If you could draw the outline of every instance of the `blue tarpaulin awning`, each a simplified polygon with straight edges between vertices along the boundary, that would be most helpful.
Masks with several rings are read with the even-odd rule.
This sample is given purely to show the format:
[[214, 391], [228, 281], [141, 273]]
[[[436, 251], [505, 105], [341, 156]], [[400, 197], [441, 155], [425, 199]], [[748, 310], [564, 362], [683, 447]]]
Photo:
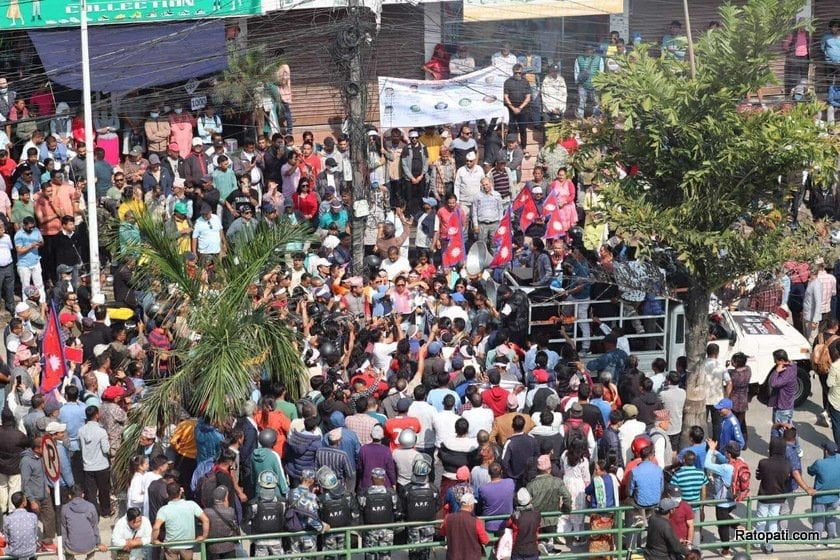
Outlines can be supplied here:
[[[227, 67], [224, 20], [205, 20], [196, 22], [160, 23], [152, 25], [132, 24], [128, 25], [92, 27], [88, 28], [91, 75], [91, 87], [93, 91], [125, 92], [143, 88], [169, 84], [221, 71]], [[81, 33], [79, 29], [55, 29], [29, 32], [49, 79], [69, 88], [82, 91]]]

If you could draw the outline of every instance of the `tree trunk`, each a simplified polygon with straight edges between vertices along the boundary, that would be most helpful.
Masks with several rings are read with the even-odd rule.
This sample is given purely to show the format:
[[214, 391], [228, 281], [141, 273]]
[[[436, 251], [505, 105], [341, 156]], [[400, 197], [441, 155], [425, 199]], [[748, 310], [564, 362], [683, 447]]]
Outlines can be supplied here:
[[683, 420], [682, 447], [689, 445], [688, 433], [692, 426], [700, 426], [706, 431], [705, 387], [704, 366], [708, 334], [708, 318], [711, 293], [704, 288], [692, 287], [688, 291], [685, 301], [685, 319], [687, 368], [686, 399], [683, 414]]

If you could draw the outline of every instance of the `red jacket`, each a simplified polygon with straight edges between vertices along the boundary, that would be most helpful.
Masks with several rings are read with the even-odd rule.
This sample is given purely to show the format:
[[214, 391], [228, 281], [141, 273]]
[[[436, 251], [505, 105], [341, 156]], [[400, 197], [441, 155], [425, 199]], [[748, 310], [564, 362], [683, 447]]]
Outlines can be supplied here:
[[490, 389], [485, 391], [481, 394], [483, 404], [493, 411], [494, 417], [498, 417], [504, 415], [507, 410], [507, 401], [510, 394], [507, 390], [499, 386], [494, 386]]

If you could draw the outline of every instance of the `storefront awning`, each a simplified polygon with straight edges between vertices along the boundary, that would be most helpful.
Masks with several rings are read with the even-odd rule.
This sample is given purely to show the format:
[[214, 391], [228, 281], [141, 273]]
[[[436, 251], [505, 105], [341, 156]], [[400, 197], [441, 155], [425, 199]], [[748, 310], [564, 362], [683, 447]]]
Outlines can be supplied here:
[[[93, 27], [89, 29], [89, 43], [92, 91], [125, 92], [143, 88], [169, 84], [221, 71], [227, 67], [224, 22], [219, 20], [187, 23], [160, 23], [153, 25], [128, 25]], [[79, 29], [28, 31], [49, 78], [68, 88], [82, 90], [81, 34]]]

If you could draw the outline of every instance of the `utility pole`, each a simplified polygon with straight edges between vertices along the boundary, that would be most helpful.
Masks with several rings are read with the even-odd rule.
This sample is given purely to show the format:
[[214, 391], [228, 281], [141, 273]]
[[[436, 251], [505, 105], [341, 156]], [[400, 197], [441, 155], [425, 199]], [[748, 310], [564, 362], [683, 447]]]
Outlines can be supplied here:
[[94, 160], [93, 153], [94, 140], [91, 98], [91, 81], [88, 36], [88, 21], [86, 0], [81, 0], [81, 49], [83, 80], [83, 87], [84, 125], [86, 143], [89, 147], [85, 163], [87, 183], [87, 209], [87, 216], [88, 232], [91, 287], [92, 296], [101, 293], [98, 229], [97, 202], [95, 186]]
[[696, 67], [694, 50], [694, 46], [691, 27], [688, 0], [683, 0], [684, 15], [688, 45], [688, 55], [690, 72], [690, 76], [692, 80], [696, 78]]
[[[367, 86], [362, 74], [362, 64], [363, 50], [368, 47], [367, 35], [364, 30], [361, 18], [362, 9], [360, 0], [351, 0], [349, 12], [348, 27], [343, 31], [344, 43], [350, 50], [348, 80], [343, 87], [343, 95], [346, 101], [349, 142], [353, 172], [353, 184], [352, 197], [354, 202], [368, 200], [369, 190], [367, 172], [367, 141], [364, 125], [367, 102]], [[364, 232], [367, 217], [357, 217], [354, 210], [351, 224], [353, 268], [355, 275], [365, 270], [364, 257]]]

